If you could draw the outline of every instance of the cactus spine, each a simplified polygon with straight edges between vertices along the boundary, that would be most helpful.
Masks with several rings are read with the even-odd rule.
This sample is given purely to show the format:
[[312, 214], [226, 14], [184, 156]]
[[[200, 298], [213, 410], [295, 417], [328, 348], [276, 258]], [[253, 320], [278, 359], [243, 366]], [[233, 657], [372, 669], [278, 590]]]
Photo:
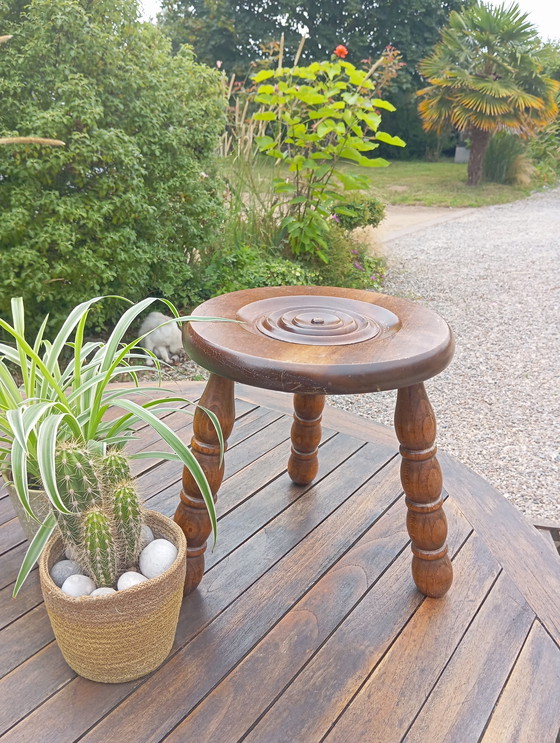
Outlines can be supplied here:
[[140, 536], [143, 521], [141, 509], [126, 457], [117, 451], [111, 450], [103, 457], [92, 454], [85, 445], [73, 441], [60, 443], [55, 452], [55, 467], [58, 489], [63, 501], [72, 515], [57, 513], [58, 523], [66, 544], [76, 549], [82, 569], [91, 576], [98, 586], [114, 585], [118, 576], [127, 569], [133, 567], [138, 559]]

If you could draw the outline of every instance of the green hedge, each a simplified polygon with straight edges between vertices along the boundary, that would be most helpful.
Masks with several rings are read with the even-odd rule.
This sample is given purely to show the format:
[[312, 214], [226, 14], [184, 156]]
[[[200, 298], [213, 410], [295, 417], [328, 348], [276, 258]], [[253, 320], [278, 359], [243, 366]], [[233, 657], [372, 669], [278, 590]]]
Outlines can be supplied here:
[[[100, 294], [121, 294], [135, 301], [151, 294], [168, 297], [179, 304], [189, 304], [196, 257], [208, 246], [223, 217], [221, 190], [213, 174], [215, 145], [223, 127], [223, 97], [218, 73], [196, 62], [187, 50], [172, 58], [169, 43], [157, 28], [137, 21], [137, 3], [133, 0], [56, 0], [35, 0], [20, 14], [21, 1], [13, 0], [0, 5], [0, 31], [15, 36], [0, 48], [0, 135], [33, 135], [64, 140], [66, 147], [6, 146], [0, 149], [0, 252], [3, 260], [0, 275], [0, 314], [7, 315], [11, 296], [23, 295], [31, 319], [50, 313], [55, 324], [79, 301]], [[109, 301], [99, 305], [93, 321], [97, 329], [111, 323], [123, 308]]]

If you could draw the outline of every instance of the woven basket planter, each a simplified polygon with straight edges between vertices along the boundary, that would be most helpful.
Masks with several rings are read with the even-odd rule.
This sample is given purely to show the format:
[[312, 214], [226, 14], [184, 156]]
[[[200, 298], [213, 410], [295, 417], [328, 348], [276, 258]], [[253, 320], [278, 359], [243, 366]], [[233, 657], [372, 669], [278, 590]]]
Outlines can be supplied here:
[[60, 558], [63, 551], [62, 539], [57, 536], [50, 539], [41, 556], [39, 564], [40, 578], [44, 600], [56, 640], [68, 665], [81, 676], [98, 682], [119, 683], [136, 679], [156, 669], [167, 657], [173, 645], [182, 600], [186, 566], [186, 541], [181, 528], [167, 517], [152, 511], [146, 511], [146, 522], [152, 529], [156, 538], [164, 538], [174, 543], [178, 550], [177, 559], [169, 569], [162, 575], [117, 593], [103, 596], [74, 598], [63, 593], [50, 578], [50, 568]]

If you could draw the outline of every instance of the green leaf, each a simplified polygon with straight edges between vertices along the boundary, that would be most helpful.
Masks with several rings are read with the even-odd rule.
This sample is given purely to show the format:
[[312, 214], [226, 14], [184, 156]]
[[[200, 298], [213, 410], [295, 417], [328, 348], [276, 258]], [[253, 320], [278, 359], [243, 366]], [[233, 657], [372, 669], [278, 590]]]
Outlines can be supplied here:
[[253, 116], [253, 120], [258, 121], [272, 121], [276, 120], [276, 114], [270, 111], [269, 112], [255, 113]]
[[255, 141], [260, 150], [261, 151], [265, 151], [269, 149], [274, 146], [275, 142], [273, 138], [269, 136], [262, 136], [260, 137], [255, 137]]
[[368, 168], [377, 167], [387, 167], [390, 163], [386, 160], [382, 158], [376, 158], [370, 159], [362, 155], [358, 164], [364, 167], [370, 167]]
[[59, 426], [71, 416], [63, 413], [48, 416], [39, 428], [37, 444], [37, 458], [42, 484], [49, 499], [55, 508], [62, 513], [69, 514], [71, 513], [62, 500], [57, 486], [55, 470], [55, 451]]
[[46, 518], [35, 535], [29, 546], [17, 576], [12, 595], [15, 599], [22, 585], [38, 560], [48, 540], [56, 527], [56, 518], [52, 512]]
[[378, 130], [375, 136], [378, 140], [391, 145], [402, 147], [406, 146], [406, 144], [401, 138], [397, 136], [393, 136], [387, 133]]
[[262, 70], [252, 77], [252, 78], [255, 83], [258, 83], [269, 78], [274, 77], [275, 72], [272, 70]]
[[392, 104], [388, 102], [381, 99], [375, 98], [376, 99], [371, 99], [371, 103], [374, 107], [384, 109], [390, 111], [394, 111], [397, 109]]

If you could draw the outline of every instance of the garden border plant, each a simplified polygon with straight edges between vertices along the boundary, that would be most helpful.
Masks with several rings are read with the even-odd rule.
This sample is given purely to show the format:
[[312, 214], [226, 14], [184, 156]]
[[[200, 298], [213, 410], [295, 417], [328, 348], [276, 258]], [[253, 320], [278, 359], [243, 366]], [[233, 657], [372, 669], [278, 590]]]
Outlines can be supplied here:
[[380, 109], [395, 110], [389, 102], [375, 96], [375, 85], [371, 78], [377, 63], [369, 71], [361, 70], [343, 59], [348, 52], [343, 45], [339, 45], [330, 61], [314, 62], [306, 66], [280, 67], [275, 70], [262, 70], [253, 77], [254, 83], [260, 83], [254, 99], [262, 108], [253, 115], [253, 120], [268, 122], [268, 133], [255, 139], [259, 150], [281, 167], [288, 169], [288, 175], [281, 174], [272, 181], [277, 200], [273, 207], [278, 213], [282, 236], [295, 256], [327, 261], [327, 243], [330, 224], [335, 206], [338, 214], [354, 215], [351, 207], [344, 205], [350, 191], [363, 191], [370, 186], [369, 178], [363, 174], [352, 174], [341, 168], [341, 164], [348, 161], [367, 168], [388, 166], [384, 158], [370, 158], [364, 154], [375, 150], [380, 142], [403, 147], [405, 142], [378, 129], [381, 122]]

